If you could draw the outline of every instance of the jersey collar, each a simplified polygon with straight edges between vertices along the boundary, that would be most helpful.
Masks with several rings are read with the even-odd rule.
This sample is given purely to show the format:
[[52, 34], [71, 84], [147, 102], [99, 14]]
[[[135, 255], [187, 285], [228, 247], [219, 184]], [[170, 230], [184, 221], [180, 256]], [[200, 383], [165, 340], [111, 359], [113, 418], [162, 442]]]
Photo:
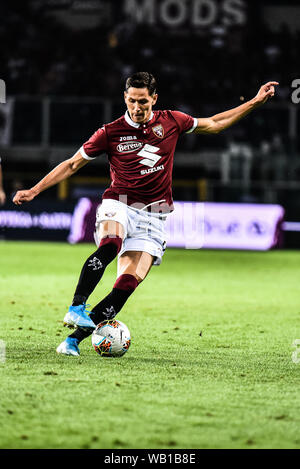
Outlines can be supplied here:
[[[128, 124], [135, 128], [139, 128], [144, 124], [140, 124], [133, 121], [130, 116], [128, 111], [126, 111], [125, 115], [125, 119]], [[148, 121], [149, 122], [153, 119], [154, 115], [154, 114], [152, 111], [150, 117]]]

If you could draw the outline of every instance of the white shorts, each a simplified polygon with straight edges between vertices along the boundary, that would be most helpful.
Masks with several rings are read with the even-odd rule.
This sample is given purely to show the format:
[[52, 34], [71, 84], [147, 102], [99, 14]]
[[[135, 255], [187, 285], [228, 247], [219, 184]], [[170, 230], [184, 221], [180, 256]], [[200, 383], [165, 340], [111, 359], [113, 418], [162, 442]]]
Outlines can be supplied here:
[[114, 221], [120, 223], [124, 229], [124, 238], [122, 247], [119, 256], [128, 251], [136, 251], [147, 252], [155, 258], [153, 265], [160, 265], [166, 246], [165, 225], [166, 215], [158, 214], [134, 208], [116, 200], [110, 199], [104, 199], [97, 209], [96, 218], [96, 223], [94, 236], [97, 247], [100, 242], [100, 223], [104, 221]]

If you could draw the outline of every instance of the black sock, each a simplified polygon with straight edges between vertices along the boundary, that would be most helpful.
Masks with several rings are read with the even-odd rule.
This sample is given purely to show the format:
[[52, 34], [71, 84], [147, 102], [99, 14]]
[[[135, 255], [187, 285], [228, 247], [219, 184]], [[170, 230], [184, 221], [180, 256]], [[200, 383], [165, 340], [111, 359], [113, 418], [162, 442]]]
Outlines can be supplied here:
[[92, 334], [92, 330], [85, 329], [79, 328], [78, 328], [70, 335], [68, 336], [71, 338], [75, 338], [80, 342], [91, 335]]
[[[93, 308], [89, 316], [93, 321], [96, 325], [105, 320], [110, 320], [114, 318], [122, 308], [133, 291], [131, 292], [114, 288], [113, 288], [112, 292], [108, 295], [99, 303]], [[92, 334], [92, 331], [80, 328], [78, 328], [68, 337], [76, 338], [80, 342]]]
[[73, 298], [72, 305], [72, 306], [76, 306], [81, 305], [86, 303], [87, 297], [85, 296], [77, 295], [75, 294]]
[[118, 246], [114, 243], [108, 243], [101, 246], [87, 259], [82, 268], [80, 276], [75, 292], [72, 304], [74, 306], [85, 303], [87, 299], [93, 291], [99, 282], [102, 277], [107, 266], [116, 256], [118, 252]]
[[[134, 276], [127, 274], [122, 274], [117, 280], [111, 292], [100, 302], [93, 308], [89, 316], [96, 325], [105, 320], [110, 320], [114, 318], [122, 308], [130, 296], [138, 286], [138, 280]], [[80, 342], [91, 335], [92, 331], [79, 328], [77, 328], [74, 333], [68, 337], [75, 338]]]
[[92, 319], [95, 324], [99, 324], [101, 322], [105, 320], [111, 320], [117, 315], [124, 305], [133, 291], [123, 290], [117, 288], [113, 288], [113, 290], [100, 302], [93, 308], [90, 314], [90, 318]]

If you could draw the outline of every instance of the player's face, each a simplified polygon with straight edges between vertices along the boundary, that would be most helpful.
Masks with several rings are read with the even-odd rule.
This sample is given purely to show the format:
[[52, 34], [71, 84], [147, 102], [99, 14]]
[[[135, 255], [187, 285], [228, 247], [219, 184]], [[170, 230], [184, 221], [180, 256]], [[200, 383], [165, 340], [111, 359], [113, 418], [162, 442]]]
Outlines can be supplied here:
[[130, 116], [133, 121], [140, 124], [148, 121], [150, 117], [153, 107], [157, 100], [157, 94], [149, 95], [149, 90], [146, 88], [138, 88], [130, 87], [127, 92], [124, 93], [125, 102]]

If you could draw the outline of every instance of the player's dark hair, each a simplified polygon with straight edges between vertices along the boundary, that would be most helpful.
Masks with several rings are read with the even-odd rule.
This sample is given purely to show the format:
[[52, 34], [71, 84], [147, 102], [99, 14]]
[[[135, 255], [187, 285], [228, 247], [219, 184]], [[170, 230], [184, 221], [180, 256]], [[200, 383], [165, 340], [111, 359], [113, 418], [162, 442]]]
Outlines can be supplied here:
[[147, 72], [138, 72], [134, 74], [131, 77], [127, 78], [125, 88], [127, 92], [130, 87], [139, 88], [147, 88], [150, 96], [156, 93], [156, 87], [157, 87], [155, 78], [154, 77], [151, 73]]

